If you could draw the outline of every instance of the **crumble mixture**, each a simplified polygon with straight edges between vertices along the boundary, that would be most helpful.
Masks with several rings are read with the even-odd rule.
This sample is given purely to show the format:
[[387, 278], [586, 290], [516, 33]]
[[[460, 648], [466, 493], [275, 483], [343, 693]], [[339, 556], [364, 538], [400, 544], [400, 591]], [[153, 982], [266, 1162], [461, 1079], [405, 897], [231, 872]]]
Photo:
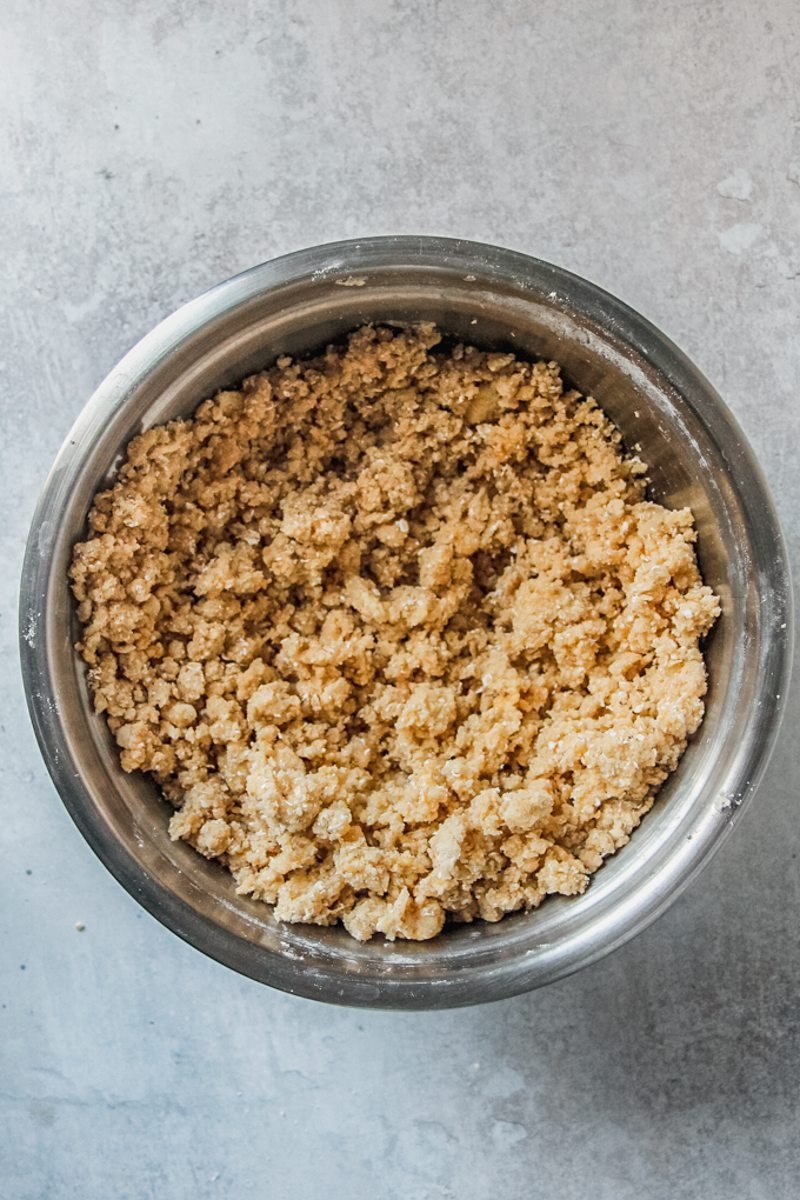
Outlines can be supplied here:
[[623, 453], [619, 434], [594, 401], [564, 388], [556, 362], [529, 362], [460, 345], [447, 352], [432, 325], [402, 330], [365, 327], [312, 362], [280, 358], [274, 367], [203, 403], [192, 417], [151, 429], [133, 440], [113, 487], [95, 497], [87, 540], [75, 548], [71, 574], [94, 702], [117, 738], [124, 770], [149, 772], [175, 807], [169, 833], [229, 867], [239, 892], [267, 901], [284, 922], [342, 923], [355, 938], [431, 938], [451, 919], [496, 921], [508, 912], [536, 907], [549, 893], [579, 894], [606, 857], [627, 842], [702, 719], [706, 674], [699, 643], [720, 613], [717, 599], [698, 573], [692, 512], [670, 510], [645, 498], [644, 465]]

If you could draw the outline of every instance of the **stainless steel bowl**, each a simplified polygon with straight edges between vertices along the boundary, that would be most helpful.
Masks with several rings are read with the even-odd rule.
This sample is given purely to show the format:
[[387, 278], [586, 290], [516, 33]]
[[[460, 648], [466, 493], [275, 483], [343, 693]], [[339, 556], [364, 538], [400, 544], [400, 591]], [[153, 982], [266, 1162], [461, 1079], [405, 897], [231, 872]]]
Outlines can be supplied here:
[[[171, 315], [124, 357], [81, 412], [56, 461], [34, 518], [22, 575], [21, 652], [28, 702], [42, 753], [61, 797], [89, 844], [126, 889], [164, 924], [210, 956], [260, 981], [293, 992], [336, 1003], [405, 1008], [443, 1007], [493, 1000], [547, 983], [597, 959], [643, 928], [671, 903], [729, 832], [763, 771], [776, 734], [790, 664], [791, 597], [784, 545], [767, 487], [737, 423], [710, 385], [676, 347], [647, 321], [599, 288], [550, 264], [491, 246], [441, 239], [398, 237], [353, 241], [309, 249], [254, 268], [216, 287]], [[654, 497], [671, 506], [692, 506], [699, 530], [699, 554], [705, 578], [722, 598], [723, 615], [708, 643], [710, 682], [706, 718], [675, 773], [631, 842], [604, 866], [581, 898], [550, 898], [539, 910], [490, 924], [453, 927], [428, 943], [357, 943], [341, 930], [278, 924], [267, 906], [236, 896], [229, 873], [167, 836], [168, 808], [145, 777], [123, 775], [105, 722], [93, 714], [81, 664], [72, 647], [77, 635], [66, 575], [72, 546], [84, 529], [91, 498], [113, 473], [129, 440], [142, 429], [192, 410], [203, 398], [266, 365], [281, 353], [307, 354], [365, 322], [435, 320], [444, 331], [480, 345], [559, 360], [570, 382], [595, 396], [649, 465]]]

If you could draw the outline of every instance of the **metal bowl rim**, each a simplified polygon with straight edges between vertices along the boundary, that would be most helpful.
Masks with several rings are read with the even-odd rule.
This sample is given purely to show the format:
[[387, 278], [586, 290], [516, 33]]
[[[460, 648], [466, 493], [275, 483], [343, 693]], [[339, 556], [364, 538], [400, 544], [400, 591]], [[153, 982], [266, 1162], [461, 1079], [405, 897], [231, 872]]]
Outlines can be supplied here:
[[[247, 975], [287, 991], [335, 1003], [412, 1009], [476, 1003], [514, 994], [565, 975], [613, 950], [647, 926], [679, 895], [729, 833], [759, 783], [777, 736], [791, 668], [793, 633], [791, 584], [786, 547], [772, 500], [758, 463], [734, 417], [705, 377], [665, 335], [632, 308], [589, 281], [545, 261], [488, 244], [438, 237], [387, 236], [336, 242], [301, 250], [261, 263], [217, 285], [177, 309], [137, 343], [106, 376], [78, 416], [51, 469], [33, 518], [22, 570], [19, 609], [21, 667], [27, 703], [43, 759], [68, 812], [101, 861], [134, 898], [167, 927], [211, 957]], [[747, 513], [755, 544], [767, 548], [759, 565], [766, 591], [784, 622], [775, 628], [761, 667], [758, 692], [762, 702], [750, 736], [735, 805], [698, 815], [698, 832], [689, 850], [679, 846], [641, 895], [639, 906], [627, 904], [616, 920], [605, 919], [602, 928], [553, 954], [548, 966], [511, 962], [484, 987], [479, 967], [472, 989], [452, 997], [445, 978], [409, 982], [381, 973], [378, 982], [358, 976], [306, 981], [303, 971], [263, 961], [264, 952], [209, 921], [144, 871], [130, 850], [109, 832], [82, 782], [69, 765], [70, 753], [62, 734], [47, 655], [46, 605], [50, 559], [59, 526], [50, 516], [56, 489], [77, 473], [91, 449], [84, 437], [124, 400], [124, 395], [160, 360], [213, 319], [274, 288], [308, 277], [350, 279], [363, 270], [394, 267], [426, 268], [515, 284], [540, 299], [545, 295], [582, 313], [651, 359], [666, 376], [684, 382], [683, 397], [703, 397], [693, 410], [712, 435], [724, 434], [737, 448], [736, 495], [748, 495]]]

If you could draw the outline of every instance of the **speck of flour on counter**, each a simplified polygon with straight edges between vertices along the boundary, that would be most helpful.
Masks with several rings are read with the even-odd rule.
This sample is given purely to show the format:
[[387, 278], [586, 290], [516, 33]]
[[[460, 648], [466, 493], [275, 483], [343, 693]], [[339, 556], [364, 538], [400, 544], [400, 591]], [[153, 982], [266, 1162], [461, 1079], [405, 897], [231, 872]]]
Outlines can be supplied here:
[[94, 704], [114, 732], [124, 770], [150, 772], [174, 807], [169, 832], [230, 869], [239, 892], [270, 903], [284, 922], [343, 923], [354, 937], [431, 938], [447, 920], [497, 920], [510, 911], [534, 908], [550, 893], [579, 894], [606, 857], [628, 841], [702, 719], [706, 677], [700, 642], [719, 614], [718, 600], [698, 575], [692, 514], [647, 501], [641, 460], [625, 455], [618, 432], [594, 401], [565, 388], [556, 362], [529, 362], [460, 345], [446, 353], [434, 326], [401, 330], [366, 327], [312, 361], [279, 360], [274, 367], [202, 403], [193, 416], [151, 429], [133, 440], [112, 487], [95, 497], [87, 539], [75, 548], [71, 573]]

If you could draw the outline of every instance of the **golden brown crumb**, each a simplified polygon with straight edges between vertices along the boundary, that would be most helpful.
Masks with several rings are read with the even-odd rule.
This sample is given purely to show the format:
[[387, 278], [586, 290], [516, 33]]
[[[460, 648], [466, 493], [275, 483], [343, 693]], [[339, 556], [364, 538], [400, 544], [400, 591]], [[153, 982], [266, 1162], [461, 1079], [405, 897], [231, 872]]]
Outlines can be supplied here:
[[175, 806], [169, 832], [229, 866], [239, 891], [270, 902], [280, 920], [345, 925], [353, 936], [424, 939], [438, 934], [447, 915], [464, 922], [534, 907], [549, 893], [579, 894], [605, 858], [629, 839], [702, 718], [706, 676], [699, 643], [718, 615], [718, 601], [697, 572], [692, 514], [646, 501], [642, 463], [623, 454], [618, 433], [593, 401], [564, 390], [557, 365], [459, 346], [445, 353], [433, 326], [407, 330], [363, 328], [313, 362], [280, 358], [273, 368], [203, 403], [192, 418], [152, 429], [133, 440], [114, 486], [95, 498], [88, 539], [75, 548], [71, 574], [94, 701], [115, 734], [125, 771], [149, 771]]

